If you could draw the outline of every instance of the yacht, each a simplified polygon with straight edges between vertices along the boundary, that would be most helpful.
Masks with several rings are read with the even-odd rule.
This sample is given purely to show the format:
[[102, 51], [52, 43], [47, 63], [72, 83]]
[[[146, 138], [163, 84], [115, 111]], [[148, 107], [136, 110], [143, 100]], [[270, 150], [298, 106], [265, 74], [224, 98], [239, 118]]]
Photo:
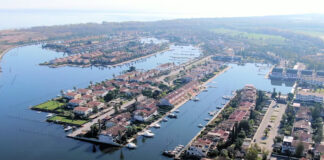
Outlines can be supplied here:
[[152, 127], [156, 128], [160, 128], [161, 127], [160, 124], [157, 123]]
[[223, 108], [220, 106], [215, 107], [218, 109], [219, 109]]
[[222, 98], [226, 100], [230, 100], [232, 98], [229, 96], [223, 96]]
[[136, 144], [132, 143], [128, 143], [127, 146], [127, 148], [131, 149], [135, 149], [137, 147]]
[[172, 113], [167, 116], [170, 118], [177, 118], [177, 115], [176, 115]]
[[206, 121], [207, 121], [211, 120], [208, 118], [203, 119]]
[[54, 114], [50, 113], [45, 116], [49, 118], [54, 116]]
[[162, 120], [163, 122], [167, 122], [169, 120], [167, 118], [163, 118]]
[[154, 137], [155, 134], [153, 133], [149, 130], [148, 130], [144, 132], [143, 136], [145, 137], [149, 137], [150, 138]]
[[201, 128], [204, 126], [201, 124], [199, 124], [198, 127]]
[[193, 101], [199, 101], [199, 99], [200, 98], [197, 97], [193, 98]]
[[67, 132], [68, 131], [72, 130], [73, 128], [70, 126], [68, 126], [63, 130]]
[[181, 111], [177, 109], [177, 110], [174, 111], [177, 113], [179, 113]]

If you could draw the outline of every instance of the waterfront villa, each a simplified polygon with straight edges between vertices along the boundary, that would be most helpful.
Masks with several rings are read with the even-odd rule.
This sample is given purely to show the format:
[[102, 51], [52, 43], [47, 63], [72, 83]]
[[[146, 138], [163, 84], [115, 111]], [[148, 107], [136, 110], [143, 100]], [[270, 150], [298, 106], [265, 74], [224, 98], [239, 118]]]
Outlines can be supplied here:
[[201, 157], [206, 157], [210, 147], [212, 143], [212, 141], [207, 139], [197, 138], [196, 140], [191, 143], [193, 144], [191, 144], [186, 152], [186, 154], [190, 156]]
[[79, 106], [81, 106], [86, 104], [86, 101], [85, 100], [77, 99], [73, 99], [68, 102], [68, 106], [70, 106], [72, 108]]
[[93, 110], [91, 109], [93, 108], [84, 107], [78, 106], [80, 107], [76, 107], [73, 109], [73, 113], [77, 114], [77, 115], [86, 117], [91, 114]]
[[81, 98], [81, 94], [74, 92], [68, 92], [64, 94], [63, 93], [63, 97], [70, 100], [73, 99], [77, 99]]

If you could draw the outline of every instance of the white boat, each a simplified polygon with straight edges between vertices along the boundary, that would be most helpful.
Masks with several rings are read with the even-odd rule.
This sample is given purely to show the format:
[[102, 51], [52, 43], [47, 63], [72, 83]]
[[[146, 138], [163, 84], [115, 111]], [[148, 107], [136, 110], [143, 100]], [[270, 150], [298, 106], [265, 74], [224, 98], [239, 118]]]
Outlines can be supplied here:
[[47, 114], [46, 117], [49, 117], [47, 118], [52, 117], [55, 115], [51, 113]]
[[208, 90], [209, 89], [204, 89], [203, 92], [207, 92]]
[[230, 100], [231, 98], [231, 96], [223, 96], [222, 98], [226, 100]]
[[157, 123], [152, 127], [156, 128], [160, 128], [161, 127], [160, 124]]
[[146, 137], [150, 137], [148, 138], [154, 137], [155, 134], [153, 133], [149, 130], [148, 130], [144, 132], [143, 136]]
[[194, 99], [193, 97], [193, 101], [199, 101], [199, 98], [195, 97]]
[[167, 116], [170, 118], [177, 118], [177, 115], [176, 115], [172, 113]]
[[199, 124], [198, 127], [201, 128], [204, 126], [201, 124]]
[[209, 118], [205, 118], [205, 121], [209, 121], [210, 119]]
[[73, 128], [71, 126], [68, 126], [64, 129], [66, 132], [72, 130]]
[[177, 113], [179, 113], [181, 111], [177, 109], [177, 110], [174, 111]]
[[167, 118], [163, 118], [162, 120], [163, 122], [167, 122], [169, 120]]
[[131, 149], [135, 149], [137, 147], [136, 144], [132, 143], [129, 143], [125, 146], [127, 146], [127, 148]]
[[36, 113], [41, 113], [41, 111], [39, 111]]

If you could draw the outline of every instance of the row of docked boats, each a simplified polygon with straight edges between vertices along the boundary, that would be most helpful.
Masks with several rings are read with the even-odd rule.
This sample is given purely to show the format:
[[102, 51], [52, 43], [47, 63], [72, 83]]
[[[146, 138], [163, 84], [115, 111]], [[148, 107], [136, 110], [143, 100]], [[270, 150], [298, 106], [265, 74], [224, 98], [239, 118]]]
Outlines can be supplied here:
[[174, 157], [181, 152], [184, 147], [184, 145], [180, 145], [176, 146], [173, 150], [167, 150], [162, 153], [164, 155], [168, 157]]

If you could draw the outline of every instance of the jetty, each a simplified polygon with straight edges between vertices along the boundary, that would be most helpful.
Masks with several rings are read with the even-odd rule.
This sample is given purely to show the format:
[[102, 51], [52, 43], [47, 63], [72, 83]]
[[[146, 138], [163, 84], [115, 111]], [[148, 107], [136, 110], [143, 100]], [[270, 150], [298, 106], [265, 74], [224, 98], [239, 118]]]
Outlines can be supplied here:
[[235, 96], [236, 98], [236, 91], [235, 93], [231, 99], [231, 100], [227, 102], [224, 106], [225, 107], [223, 107], [211, 118], [207, 124], [203, 127], [202, 128], [191, 140], [183, 149], [174, 156], [174, 159], [180, 159], [181, 154], [189, 148], [189, 147], [196, 138], [200, 135], [203, 130], [205, 130], [206, 126], [207, 126], [217, 118], [219, 114], [223, 111], [223, 108], [224, 110]]

